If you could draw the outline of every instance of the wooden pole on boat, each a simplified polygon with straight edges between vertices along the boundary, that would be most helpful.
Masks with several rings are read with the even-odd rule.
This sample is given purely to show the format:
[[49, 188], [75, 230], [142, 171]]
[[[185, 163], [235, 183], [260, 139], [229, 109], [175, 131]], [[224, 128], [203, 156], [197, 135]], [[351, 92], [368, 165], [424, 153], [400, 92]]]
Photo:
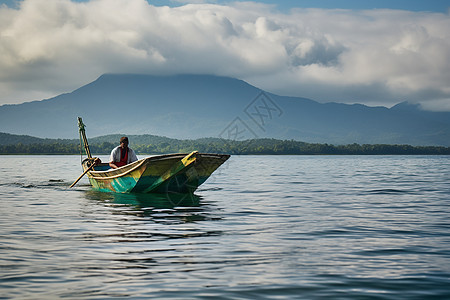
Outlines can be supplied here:
[[72, 183], [69, 188], [72, 188], [84, 175], [94, 167], [98, 159], [99, 158], [95, 158], [91, 166], [90, 166], [75, 180], [76, 181]]
[[82, 138], [82, 142], [83, 142], [86, 153], [86, 155], [89, 157], [87, 158], [92, 158], [89, 147], [85, 132], [85, 126], [82, 121], [82, 118], [80, 117], [78, 117], [78, 125], [80, 134]]
[[[92, 159], [92, 156], [89, 147], [85, 132], [85, 126], [82, 121], [82, 117], [78, 117], [78, 124], [81, 140], [80, 138], [80, 143], [84, 144], [85, 151], [87, 156], [88, 156], [88, 159]], [[69, 188], [72, 188], [84, 175], [94, 167], [99, 159], [98, 158], [94, 158], [92, 164], [76, 179], [74, 183], [71, 184]]]

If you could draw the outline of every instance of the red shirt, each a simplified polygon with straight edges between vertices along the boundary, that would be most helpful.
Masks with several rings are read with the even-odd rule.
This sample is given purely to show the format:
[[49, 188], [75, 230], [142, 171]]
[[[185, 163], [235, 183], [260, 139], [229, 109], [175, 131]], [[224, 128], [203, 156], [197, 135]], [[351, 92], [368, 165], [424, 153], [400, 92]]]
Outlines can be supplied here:
[[[121, 158], [119, 162], [114, 162], [114, 163], [117, 167], [121, 167], [126, 165], [127, 164], [128, 156], [128, 146], [125, 150], [125, 151], [121, 148], [120, 149], [120, 158]], [[124, 152], [125, 152], [126, 153], [122, 153]]]

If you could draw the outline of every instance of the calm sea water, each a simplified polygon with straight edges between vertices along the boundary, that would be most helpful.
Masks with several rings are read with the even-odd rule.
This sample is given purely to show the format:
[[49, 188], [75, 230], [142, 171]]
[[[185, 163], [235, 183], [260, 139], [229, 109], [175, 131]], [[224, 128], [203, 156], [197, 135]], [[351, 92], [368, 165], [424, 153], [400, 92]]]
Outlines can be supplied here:
[[0, 299], [66, 299], [135, 299], [158, 298], [210, 299], [450, 299], [450, 156], [234, 156], [192, 196], [125, 195], [92, 191], [85, 178], [73, 189], [66, 188], [81, 174], [80, 159], [75, 156], [0, 156]]

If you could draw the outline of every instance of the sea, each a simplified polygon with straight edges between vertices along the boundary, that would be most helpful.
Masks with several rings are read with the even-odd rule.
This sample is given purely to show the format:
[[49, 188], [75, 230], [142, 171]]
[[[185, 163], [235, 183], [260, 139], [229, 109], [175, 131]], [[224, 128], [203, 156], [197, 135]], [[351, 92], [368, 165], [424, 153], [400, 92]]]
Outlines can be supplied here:
[[233, 156], [223, 165], [192, 195], [153, 195], [104, 193], [93, 190], [85, 177], [73, 188], [68, 187], [82, 172], [79, 156], [37, 156], [0, 156], [0, 299], [450, 299], [450, 156]]

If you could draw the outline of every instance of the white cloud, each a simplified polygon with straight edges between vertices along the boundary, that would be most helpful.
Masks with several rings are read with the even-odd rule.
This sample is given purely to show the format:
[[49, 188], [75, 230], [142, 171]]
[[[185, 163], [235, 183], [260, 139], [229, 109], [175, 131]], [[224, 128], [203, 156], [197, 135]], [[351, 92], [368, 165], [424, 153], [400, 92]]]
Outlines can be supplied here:
[[22, 102], [51, 96], [70, 91], [93, 80], [103, 73], [141, 73], [160, 74], [183, 73], [205, 73], [238, 77], [267, 90], [277, 93], [308, 97], [322, 101], [356, 102], [389, 106], [404, 100], [423, 103], [425, 107], [449, 109], [450, 89], [450, 14], [384, 10], [353, 11], [348, 10], [296, 9], [287, 14], [281, 13], [272, 6], [249, 2], [225, 5], [203, 4], [191, 4], [174, 8], [150, 6], [146, 0], [94, 0], [82, 3], [75, 3], [68, 0], [24, 0], [18, 10], [0, 7], [0, 103]]

